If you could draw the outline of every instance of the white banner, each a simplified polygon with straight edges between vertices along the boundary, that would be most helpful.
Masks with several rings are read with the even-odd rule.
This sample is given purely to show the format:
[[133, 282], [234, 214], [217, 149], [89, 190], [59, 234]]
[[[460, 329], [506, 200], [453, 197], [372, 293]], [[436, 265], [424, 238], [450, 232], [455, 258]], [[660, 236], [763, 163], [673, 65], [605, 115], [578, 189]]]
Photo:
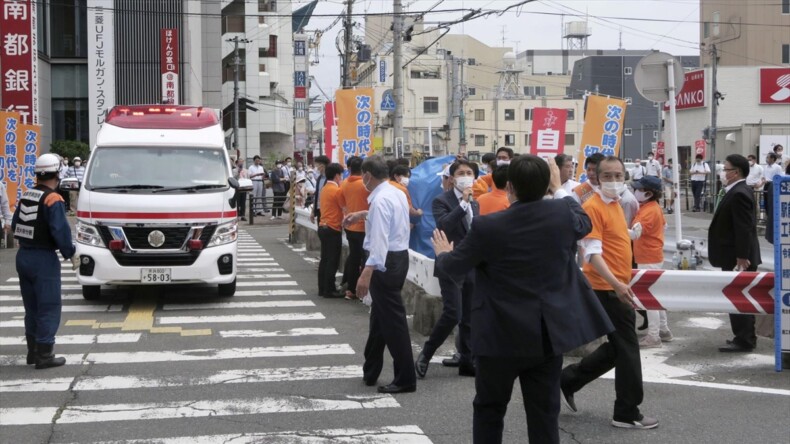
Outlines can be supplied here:
[[87, 0], [88, 69], [90, 136], [90, 148], [92, 149], [96, 142], [96, 135], [100, 126], [104, 121], [109, 111], [115, 104], [115, 91], [114, 87], [115, 77], [114, 30], [113, 8], [115, 3], [111, 0]]

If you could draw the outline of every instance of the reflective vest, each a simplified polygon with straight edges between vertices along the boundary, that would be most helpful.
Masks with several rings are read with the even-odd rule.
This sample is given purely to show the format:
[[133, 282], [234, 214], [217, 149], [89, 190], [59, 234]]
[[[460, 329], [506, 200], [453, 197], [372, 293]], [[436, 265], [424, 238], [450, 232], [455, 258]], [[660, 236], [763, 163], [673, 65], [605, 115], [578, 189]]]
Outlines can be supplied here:
[[24, 192], [18, 204], [19, 208], [15, 215], [14, 219], [15, 226], [14, 237], [20, 241], [20, 245], [30, 248], [36, 248], [49, 249], [53, 250], [57, 248], [55, 241], [50, 233], [48, 220], [44, 217], [43, 210], [47, 196], [56, 192], [44, 186], [38, 186]]

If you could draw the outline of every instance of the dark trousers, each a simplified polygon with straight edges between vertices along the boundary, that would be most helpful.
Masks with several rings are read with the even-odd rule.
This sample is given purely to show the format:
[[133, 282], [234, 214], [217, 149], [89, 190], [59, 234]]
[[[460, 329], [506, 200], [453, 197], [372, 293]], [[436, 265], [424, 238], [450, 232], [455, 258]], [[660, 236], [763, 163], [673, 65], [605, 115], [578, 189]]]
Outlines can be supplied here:
[[360, 232], [345, 230], [349, 248], [348, 256], [345, 263], [343, 281], [348, 284], [348, 291], [356, 294], [356, 285], [360, 275], [365, 259], [363, 244], [365, 236], [365, 232]]
[[[733, 342], [742, 347], [751, 348], [755, 348], [757, 340], [755, 326], [756, 319], [754, 315], [750, 314], [729, 314], [732, 332], [734, 336], [732, 340]], [[757, 271], [757, 264], [751, 264], [746, 271], [752, 272]], [[733, 269], [722, 268], [722, 271], [733, 271]]]
[[501, 443], [504, 425], [504, 419], [511, 396], [515, 379], [519, 378], [527, 420], [529, 444], [544, 443], [559, 444], [559, 434], [558, 419], [560, 408], [560, 377], [562, 366], [562, 355], [540, 358], [477, 357], [476, 377], [475, 381], [476, 395], [474, 400], [473, 437], [475, 444], [492, 444]]
[[58, 193], [64, 200], [65, 207], [67, 212], [71, 209], [70, 191], [58, 190]]
[[460, 283], [442, 275], [438, 278], [441, 291], [443, 307], [441, 315], [424, 346], [422, 352], [429, 360], [452, 332], [455, 326], [459, 327], [458, 340], [456, 344], [463, 363], [472, 363], [471, 348], [471, 301], [474, 290], [474, 271], [466, 275]]
[[318, 236], [321, 244], [320, 259], [318, 270], [318, 281], [319, 295], [325, 295], [333, 293], [337, 291], [335, 284], [335, 275], [338, 269], [340, 261], [342, 246], [342, 233], [327, 226], [319, 226], [318, 231]]
[[701, 210], [700, 203], [701, 205], [701, 200], [703, 189], [704, 189], [705, 181], [696, 181], [692, 180], [691, 183], [694, 204], [693, 207], [694, 210]]
[[613, 419], [620, 421], [631, 421], [641, 419], [638, 406], [643, 402], [643, 390], [640, 353], [638, 339], [635, 329], [635, 313], [633, 307], [621, 302], [613, 291], [594, 290], [616, 330], [607, 336], [608, 341], [578, 363], [566, 367], [562, 373], [562, 387], [566, 392], [574, 393], [615, 367], [615, 388], [616, 396]]
[[245, 217], [246, 209], [246, 204], [247, 192], [238, 192], [236, 198], [236, 202], [238, 214], [239, 217]]
[[286, 191], [273, 191], [274, 198], [273, 199], [272, 216], [281, 216], [283, 212], [283, 205], [285, 201], [286, 197]]
[[315, 208], [314, 210], [315, 218], [315, 222], [316, 224], [320, 224], [321, 214], [321, 212], [319, 208]]
[[16, 257], [16, 270], [18, 274], [25, 313], [24, 323], [26, 335], [35, 337], [38, 344], [54, 344], [61, 317], [61, 264], [55, 251], [51, 250], [28, 248], [19, 248]]
[[408, 251], [389, 252], [385, 263], [386, 271], [373, 271], [369, 292], [373, 300], [371, 309], [369, 334], [364, 352], [365, 361], [363, 367], [365, 381], [374, 381], [378, 379], [383, 367], [383, 358], [385, 347], [390, 351], [394, 366], [394, 378], [392, 383], [398, 386], [409, 386], [417, 384], [408, 325], [401, 293], [407, 274], [409, 264]]

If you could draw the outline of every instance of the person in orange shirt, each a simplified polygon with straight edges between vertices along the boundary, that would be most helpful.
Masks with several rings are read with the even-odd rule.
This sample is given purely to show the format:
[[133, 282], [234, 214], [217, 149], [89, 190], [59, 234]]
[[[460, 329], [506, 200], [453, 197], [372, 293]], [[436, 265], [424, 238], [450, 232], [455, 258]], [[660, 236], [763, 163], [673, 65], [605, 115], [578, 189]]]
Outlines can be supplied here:
[[482, 195], [478, 200], [481, 216], [493, 213], [507, 209], [511, 205], [505, 190], [508, 179], [508, 165], [497, 166], [491, 174], [495, 185], [495, 189], [489, 193]]
[[331, 163], [325, 168], [326, 182], [321, 191], [320, 197], [321, 217], [318, 229], [318, 235], [321, 245], [320, 260], [318, 270], [318, 282], [319, 296], [330, 298], [344, 297], [337, 290], [335, 282], [335, 275], [339, 267], [342, 247], [342, 234], [341, 230], [343, 215], [340, 199], [341, 193], [339, 185], [342, 177], [343, 167], [336, 163]]
[[[635, 196], [641, 205], [634, 219], [630, 234], [633, 241], [633, 248], [635, 261], [638, 269], [662, 269], [664, 261], [664, 233], [666, 222], [661, 208], [658, 203], [662, 196], [662, 180], [654, 176], [645, 176], [632, 183]], [[674, 339], [668, 327], [666, 311], [662, 310], [647, 310], [648, 334], [642, 338], [639, 344], [641, 348], [652, 348], [661, 347], [663, 342], [669, 342]]]
[[[349, 247], [349, 252], [344, 266], [343, 281], [348, 285], [344, 297], [349, 300], [356, 299], [356, 285], [364, 264], [364, 255], [363, 244], [365, 236], [365, 221], [361, 220], [345, 227], [346, 236]], [[346, 214], [354, 213], [360, 211], [365, 211], [369, 209], [369, 205], [367, 201], [369, 194], [362, 181], [361, 173], [362, 158], [355, 156], [348, 159], [347, 164], [350, 175], [341, 185], [339, 198], [340, 204]]]
[[424, 212], [420, 209], [415, 209], [412, 204], [412, 202], [408, 188], [411, 172], [409, 168], [403, 165], [395, 165], [391, 170], [389, 183], [404, 193], [406, 196], [409, 208], [409, 217], [421, 217]]
[[475, 182], [473, 186], [473, 198], [477, 199], [481, 196], [493, 190], [495, 187], [493, 180], [492, 172], [496, 167], [496, 155], [493, 153], [487, 153], [483, 155], [481, 160], [482, 164], [480, 170], [478, 179]]
[[625, 188], [625, 169], [621, 159], [610, 155], [597, 164], [596, 175], [599, 186], [583, 206], [592, 223], [592, 231], [581, 241], [584, 249], [585, 263], [583, 271], [596, 295], [615, 327], [615, 331], [607, 335], [608, 341], [577, 363], [565, 367], [562, 372], [560, 387], [566, 404], [573, 412], [577, 411], [573, 394], [615, 367], [615, 387], [616, 397], [611, 425], [615, 427], [635, 429], [651, 429], [658, 426], [658, 420], [642, 415], [639, 409], [644, 397], [639, 341], [636, 332], [633, 302], [634, 294], [630, 286], [632, 266], [631, 242], [623, 209], [618, 201]]

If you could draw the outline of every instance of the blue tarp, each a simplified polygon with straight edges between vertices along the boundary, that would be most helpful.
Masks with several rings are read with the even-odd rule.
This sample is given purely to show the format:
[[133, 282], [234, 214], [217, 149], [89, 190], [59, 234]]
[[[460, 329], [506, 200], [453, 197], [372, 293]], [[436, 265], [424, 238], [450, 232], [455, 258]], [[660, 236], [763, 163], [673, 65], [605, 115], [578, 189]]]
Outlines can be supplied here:
[[419, 218], [413, 218], [412, 221], [415, 225], [411, 232], [409, 248], [430, 258], [435, 258], [431, 239], [435, 224], [432, 212], [432, 201], [442, 192], [441, 185], [441, 177], [436, 174], [443, 170], [444, 166], [453, 162], [457, 157], [450, 155], [431, 159], [425, 161], [411, 171], [411, 177], [408, 188], [413, 206], [423, 211], [423, 216]]

